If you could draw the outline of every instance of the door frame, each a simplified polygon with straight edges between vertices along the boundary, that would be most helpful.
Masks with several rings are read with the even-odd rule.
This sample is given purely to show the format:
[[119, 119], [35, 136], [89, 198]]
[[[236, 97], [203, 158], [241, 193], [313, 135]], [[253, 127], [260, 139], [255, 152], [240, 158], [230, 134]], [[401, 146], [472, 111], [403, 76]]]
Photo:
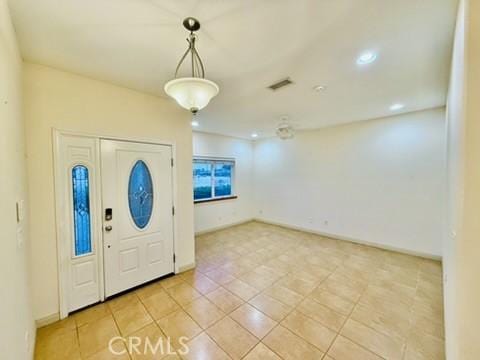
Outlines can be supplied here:
[[[67, 186], [62, 175], [64, 170], [60, 155], [62, 137], [66, 136], [88, 138], [95, 140], [96, 153], [95, 162], [95, 171], [97, 178], [91, 180], [100, 185], [102, 180], [100, 153], [100, 139], [159, 145], [170, 146], [173, 161], [172, 172], [172, 203], [176, 210], [177, 206], [178, 190], [176, 159], [176, 143], [171, 141], [161, 141], [150, 138], [124, 137], [106, 135], [102, 134], [95, 134], [52, 128], [53, 162], [54, 170], [55, 218], [57, 253], [58, 286], [59, 306], [59, 315], [60, 319], [66, 318], [69, 313], [69, 290], [68, 275], [70, 263], [70, 245], [66, 247], [66, 225], [64, 219], [65, 208], [64, 204], [69, 200], [65, 198], [65, 186]], [[98, 280], [100, 296], [99, 302], [105, 300], [103, 236], [103, 206], [100, 205], [100, 210], [96, 215], [97, 224], [96, 229], [91, 229], [96, 233], [99, 244], [95, 244], [98, 252]], [[173, 244], [174, 254], [178, 253], [176, 237], [178, 230], [177, 216], [173, 216]], [[102, 204], [102, 196], [101, 187], [97, 187], [98, 190], [95, 195], [98, 204]], [[174, 274], [179, 272], [178, 263], [174, 261]]]

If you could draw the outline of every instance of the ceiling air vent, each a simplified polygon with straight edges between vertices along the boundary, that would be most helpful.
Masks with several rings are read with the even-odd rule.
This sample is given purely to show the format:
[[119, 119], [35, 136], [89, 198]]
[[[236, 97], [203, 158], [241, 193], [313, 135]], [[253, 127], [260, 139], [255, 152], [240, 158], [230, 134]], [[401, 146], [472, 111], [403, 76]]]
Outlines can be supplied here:
[[275, 91], [283, 87], [293, 84], [293, 81], [289, 78], [288, 77], [286, 78], [281, 80], [267, 87], [270, 89], [274, 91]]

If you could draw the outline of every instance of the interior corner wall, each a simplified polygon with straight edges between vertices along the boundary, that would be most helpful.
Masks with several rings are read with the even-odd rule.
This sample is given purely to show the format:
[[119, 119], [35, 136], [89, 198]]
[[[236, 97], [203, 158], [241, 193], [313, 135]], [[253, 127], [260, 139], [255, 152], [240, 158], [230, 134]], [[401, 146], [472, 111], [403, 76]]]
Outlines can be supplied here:
[[480, 358], [480, 344], [478, 335], [480, 330], [480, 283], [478, 279], [480, 272], [480, 223], [479, 219], [480, 209], [480, 32], [480, 1], [461, 0], [457, 20], [448, 103], [448, 147], [448, 197], [447, 226], [445, 230], [444, 259], [444, 285], [446, 350], [447, 359], [472, 360]]
[[191, 162], [192, 148], [192, 132], [190, 122], [191, 115], [179, 107], [172, 101], [138, 92], [129, 89], [35, 64], [24, 63], [24, 94], [27, 148], [28, 186], [30, 191], [31, 219], [31, 258], [34, 305], [34, 315], [37, 320], [53, 316], [59, 312], [54, 186], [52, 128], [96, 135], [170, 142], [175, 144], [176, 154], [176, 163], [175, 167], [177, 184], [176, 220], [178, 232], [175, 234], [177, 263], [180, 268], [194, 265], [194, 245]]
[[444, 243], [443, 247], [444, 259], [443, 263], [444, 285], [444, 306], [446, 355], [447, 359], [458, 359], [459, 344], [458, 339], [458, 317], [456, 301], [457, 284], [457, 237], [461, 235], [461, 226], [462, 222], [465, 162], [464, 157], [465, 129], [465, 40], [465, 2], [461, 0], [459, 6], [456, 26], [447, 107], [447, 195], [446, 226], [444, 230]]
[[195, 204], [195, 232], [198, 233], [215, 230], [227, 226], [251, 220], [254, 216], [253, 205], [253, 145], [251, 141], [242, 139], [219, 135], [197, 132], [193, 132], [193, 156], [222, 157], [234, 158], [236, 162], [235, 169], [235, 194], [239, 197], [236, 199], [214, 202], [200, 203]]
[[[0, 253], [0, 317], [1, 321], [0, 332], [0, 354], [3, 359], [31, 359], [33, 355], [35, 335], [35, 329], [32, 312], [32, 299], [30, 291], [28, 252], [30, 247], [27, 210], [28, 206], [26, 179], [26, 166], [24, 132], [24, 122], [22, 112], [22, 62], [19, 52], [7, 5], [5, 0], [0, 0], [0, 200], [0, 229], [2, 249]], [[23, 202], [22, 219], [17, 222], [16, 202]]]
[[466, 360], [480, 359], [480, 343], [479, 339], [480, 325], [480, 283], [479, 279], [480, 269], [480, 145], [480, 2], [476, 0], [469, 0], [467, 7], [467, 24], [466, 69], [465, 136], [464, 150], [465, 160], [464, 175], [463, 212], [462, 228], [456, 240], [457, 244], [457, 272], [456, 270], [458, 284], [457, 291], [458, 320], [460, 325], [460, 331], [458, 335], [459, 345], [459, 359]]
[[442, 253], [442, 232], [444, 215], [445, 171], [445, 108], [429, 110], [316, 130], [299, 131], [293, 140], [283, 140], [271, 138], [254, 141], [254, 187], [257, 212], [256, 217], [260, 220], [294, 227], [337, 237], [439, 258]]

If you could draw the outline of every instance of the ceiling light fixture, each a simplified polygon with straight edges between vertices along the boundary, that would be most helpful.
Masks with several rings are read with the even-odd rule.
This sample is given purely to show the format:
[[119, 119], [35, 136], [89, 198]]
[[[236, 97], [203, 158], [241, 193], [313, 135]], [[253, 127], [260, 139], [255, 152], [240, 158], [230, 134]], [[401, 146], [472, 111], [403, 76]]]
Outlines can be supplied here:
[[[189, 45], [188, 48], [181, 58], [176, 68], [175, 74], [175, 78], [165, 84], [164, 89], [167, 94], [176, 100], [179, 105], [195, 114], [209, 103], [211, 99], [217, 95], [219, 91], [218, 85], [212, 81], [205, 79], [205, 71], [203, 63], [195, 47], [195, 43], [197, 38], [195, 32], [200, 29], [200, 25], [199, 21], [192, 17], [188, 17], [183, 21], [183, 25], [190, 33], [187, 39]], [[191, 59], [191, 77], [177, 77], [181, 66], [189, 54]]]
[[257, 138], [258, 136], [258, 134], [256, 133], [252, 133], [251, 136], [253, 138]]
[[276, 134], [280, 139], [285, 140], [291, 139], [295, 137], [295, 132], [293, 128], [288, 122], [284, 121], [278, 125], [276, 130]]
[[391, 111], [397, 111], [402, 109], [406, 106], [405, 105], [400, 103], [397, 103], [390, 106], [390, 108]]
[[317, 85], [313, 87], [313, 90], [317, 92], [323, 91], [327, 89], [327, 87], [323, 85]]
[[191, 124], [193, 127], [198, 127], [199, 126], [199, 122], [197, 121], [192, 121]]
[[375, 52], [371, 51], [367, 51], [363, 53], [357, 58], [357, 59], [356, 63], [359, 65], [364, 65], [372, 63], [377, 59], [377, 55]]

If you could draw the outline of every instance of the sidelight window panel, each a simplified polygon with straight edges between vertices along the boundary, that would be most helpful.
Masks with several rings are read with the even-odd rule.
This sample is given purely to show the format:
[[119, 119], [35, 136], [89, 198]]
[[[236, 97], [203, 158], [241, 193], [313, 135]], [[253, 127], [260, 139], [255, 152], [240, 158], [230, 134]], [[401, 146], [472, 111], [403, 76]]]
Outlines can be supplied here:
[[88, 168], [82, 165], [77, 165], [72, 170], [73, 217], [74, 219], [74, 250], [75, 256], [81, 256], [92, 252], [91, 225], [89, 181], [89, 173]]

